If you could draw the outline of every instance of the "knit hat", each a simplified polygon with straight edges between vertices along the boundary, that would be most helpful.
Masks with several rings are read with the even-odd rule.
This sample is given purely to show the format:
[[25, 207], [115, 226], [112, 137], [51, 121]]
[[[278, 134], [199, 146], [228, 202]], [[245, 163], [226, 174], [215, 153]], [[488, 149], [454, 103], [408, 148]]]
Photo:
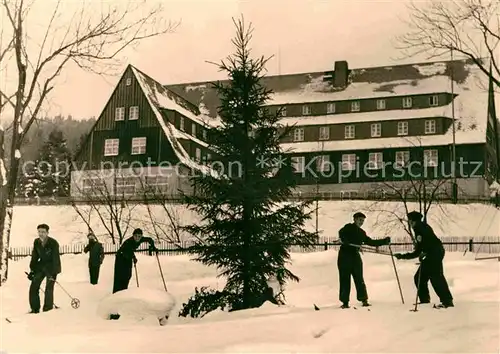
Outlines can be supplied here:
[[423, 215], [419, 212], [415, 211], [413, 211], [409, 213], [408, 212], [407, 216], [409, 220], [414, 221], [422, 221], [423, 217]]
[[142, 229], [138, 228], [137, 228], [133, 231], [133, 235], [143, 235], [143, 233]]

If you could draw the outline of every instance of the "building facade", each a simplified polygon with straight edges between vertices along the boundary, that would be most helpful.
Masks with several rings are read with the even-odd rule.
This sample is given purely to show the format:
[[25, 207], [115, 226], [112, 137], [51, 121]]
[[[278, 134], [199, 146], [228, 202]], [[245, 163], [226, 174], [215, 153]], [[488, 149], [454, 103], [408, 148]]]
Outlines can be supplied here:
[[[282, 122], [288, 132], [282, 142], [283, 152], [294, 166], [300, 182], [296, 192], [342, 197], [362, 196], [372, 193], [390, 193], [422, 188], [429, 190], [438, 189], [443, 194], [470, 197], [487, 197], [489, 184], [499, 179], [500, 165], [498, 121], [495, 108], [495, 96], [491, 80], [473, 64], [465, 60], [357, 69], [349, 69], [346, 61], [336, 62], [333, 71], [264, 77], [264, 84], [274, 92], [268, 106], [282, 116]], [[89, 175], [112, 169], [114, 176], [110, 187], [118, 194], [126, 187], [130, 195], [142, 190], [130, 176], [116, 176], [116, 170], [122, 175], [134, 163], [142, 169], [149, 163], [152, 167], [145, 174], [153, 187], [174, 194], [176, 190], [190, 188], [182, 172], [183, 168], [209, 172], [206, 161], [212, 159], [205, 140], [210, 129], [218, 124], [217, 109], [220, 101], [210, 83], [204, 82], [164, 86], [135, 68], [129, 65], [76, 159], [79, 170], [73, 172], [72, 195], [76, 196], [83, 189], [92, 190]], [[165, 176], [158, 171], [175, 171]], [[106, 161], [110, 167], [102, 166]]]

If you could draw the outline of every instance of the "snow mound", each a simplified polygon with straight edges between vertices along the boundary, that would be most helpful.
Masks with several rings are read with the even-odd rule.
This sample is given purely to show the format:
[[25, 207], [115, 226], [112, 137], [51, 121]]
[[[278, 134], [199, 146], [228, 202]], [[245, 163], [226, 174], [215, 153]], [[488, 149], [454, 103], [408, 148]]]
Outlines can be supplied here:
[[165, 325], [166, 321], [175, 305], [175, 299], [171, 294], [161, 290], [146, 288], [132, 288], [117, 292], [106, 297], [99, 303], [97, 310], [98, 316], [108, 320], [112, 314], [119, 314], [121, 319], [140, 321], [151, 318], [155, 318], [159, 320], [161, 325]]

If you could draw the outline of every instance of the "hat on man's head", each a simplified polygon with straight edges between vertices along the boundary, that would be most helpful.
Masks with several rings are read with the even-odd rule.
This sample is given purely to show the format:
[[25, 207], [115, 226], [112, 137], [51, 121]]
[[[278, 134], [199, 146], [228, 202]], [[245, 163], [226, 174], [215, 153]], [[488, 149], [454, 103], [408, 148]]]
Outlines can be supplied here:
[[137, 228], [133, 231], [133, 235], [143, 235], [143, 233], [142, 229], [138, 228]]
[[423, 216], [420, 212], [414, 211], [413, 211], [407, 214], [407, 216], [408, 220], [415, 221], [422, 221], [423, 217]]
[[361, 212], [356, 212], [353, 216], [354, 219], [359, 218], [366, 218], [366, 215]]

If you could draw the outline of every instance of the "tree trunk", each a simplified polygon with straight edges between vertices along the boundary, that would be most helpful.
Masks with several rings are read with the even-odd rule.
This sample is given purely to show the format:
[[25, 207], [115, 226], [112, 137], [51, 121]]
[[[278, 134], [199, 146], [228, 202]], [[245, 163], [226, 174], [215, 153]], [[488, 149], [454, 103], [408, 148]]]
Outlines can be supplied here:
[[7, 280], [8, 274], [8, 254], [10, 238], [10, 232], [12, 221], [13, 209], [11, 205], [11, 199], [9, 199], [10, 189], [10, 185], [7, 180], [5, 160], [4, 139], [4, 133], [3, 129], [0, 129], [0, 163], [2, 170], [0, 174], [0, 286]]

